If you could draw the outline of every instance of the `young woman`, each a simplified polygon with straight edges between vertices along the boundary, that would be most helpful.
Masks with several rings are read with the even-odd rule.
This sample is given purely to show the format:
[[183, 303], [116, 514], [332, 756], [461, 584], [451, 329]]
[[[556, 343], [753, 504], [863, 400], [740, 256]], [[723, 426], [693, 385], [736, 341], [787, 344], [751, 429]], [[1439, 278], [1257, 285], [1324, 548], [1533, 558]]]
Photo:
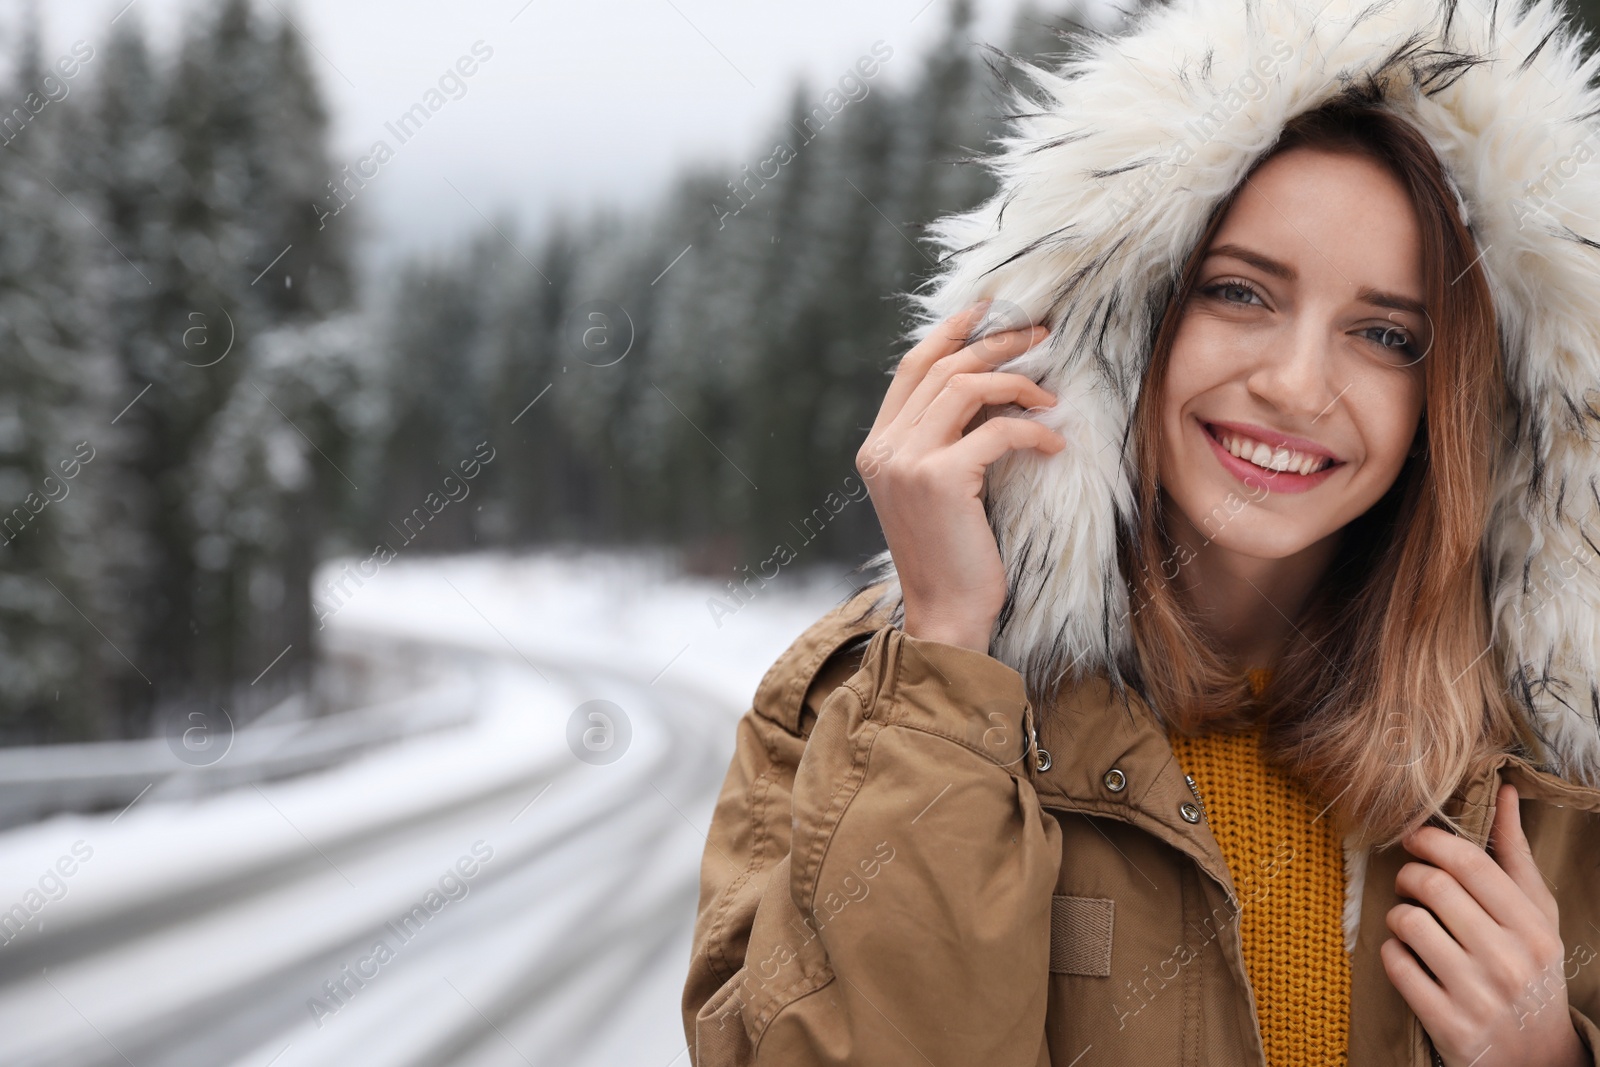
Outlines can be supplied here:
[[1028, 102], [995, 167], [1002, 188], [990, 203], [939, 228], [952, 254], [923, 307], [922, 339], [902, 358], [858, 458], [888, 543], [881, 579], [808, 630], [767, 673], [745, 718], [709, 835], [683, 1021], [695, 1064], [1301, 1064], [1600, 1067], [1600, 529], [1600, 438], [1587, 391], [1600, 386], [1600, 175], [1590, 169], [1600, 103], [1556, 8], [1537, 3], [1516, 14], [1429, 2], [1175, 0], [1053, 72], [1028, 68], [1047, 98]]

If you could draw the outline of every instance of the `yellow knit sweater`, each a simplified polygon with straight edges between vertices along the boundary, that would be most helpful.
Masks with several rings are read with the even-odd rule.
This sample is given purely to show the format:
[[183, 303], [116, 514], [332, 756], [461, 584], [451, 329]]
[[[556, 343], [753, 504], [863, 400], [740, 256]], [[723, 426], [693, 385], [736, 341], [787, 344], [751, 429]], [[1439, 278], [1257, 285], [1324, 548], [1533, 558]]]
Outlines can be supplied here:
[[[1274, 1067], [1302, 1067], [1347, 1064], [1350, 975], [1342, 929], [1344, 875], [1342, 845], [1325, 814], [1325, 807], [1300, 781], [1261, 758], [1258, 731], [1240, 735], [1168, 736], [1181, 767], [1195, 779], [1210, 828], [1229, 866], [1240, 903], [1240, 929], [1243, 953], [1254, 991], [1267, 1062]], [[1265, 669], [1250, 671], [1252, 685], [1259, 696], [1270, 675]]]

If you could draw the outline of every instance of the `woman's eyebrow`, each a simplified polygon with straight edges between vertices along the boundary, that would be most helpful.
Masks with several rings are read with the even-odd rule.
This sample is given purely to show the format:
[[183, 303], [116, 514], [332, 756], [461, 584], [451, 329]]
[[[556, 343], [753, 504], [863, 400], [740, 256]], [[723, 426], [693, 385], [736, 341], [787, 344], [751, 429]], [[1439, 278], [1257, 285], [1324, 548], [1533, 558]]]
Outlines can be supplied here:
[[1275, 276], [1287, 281], [1295, 281], [1298, 273], [1289, 265], [1273, 259], [1261, 253], [1236, 244], [1229, 243], [1214, 246], [1209, 250], [1207, 258], [1214, 256], [1228, 256], [1244, 261], [1268, 274]]
[[[1229, 256], [1250, 264], [1263, 272], [1288, 281], [1295, 281], [1298, 276], [1294, 268], [1257, 251], [1235, 244], [1229, 243], [1214, 246], [1208, 253], [1207, 258], [1214, 256]], [[1357, 294], [1357, 299], [1366, 303], [1427, 317], [1426, 305], [1418, 300], [1368, 286], [1362, 288]]]
[[1408, 312], [1427, 319], [1428, 315], [1425, 304], [1419, 301], [1396, 294], [1369, 287], [1365, 287], [1357, 293], [1357, 299], [1370, 304]]

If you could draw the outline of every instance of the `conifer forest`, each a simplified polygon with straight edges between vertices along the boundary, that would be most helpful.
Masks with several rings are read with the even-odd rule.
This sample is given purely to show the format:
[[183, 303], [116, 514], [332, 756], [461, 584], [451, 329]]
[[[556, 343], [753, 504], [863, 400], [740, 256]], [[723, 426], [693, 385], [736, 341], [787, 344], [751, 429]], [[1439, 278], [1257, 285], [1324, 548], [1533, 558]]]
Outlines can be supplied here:
[[[496, 223], [462, 235], [452, 253], [400, 263], [380, 278], [356, 276], [364, 179], [386, 163], [383, 149], [347, 164], [333, 158], [307, 44], [268, 4], [222, 0], [189, 25], [172, 62], [159, 61], [134, 18], [119, 20], [106, 39], [47, 55], [35, 33], [17, 41], [0, 157], [0, 554], [0, 739], [12, 744], [142, 737], [189, 709], [224, 705], [240, 720], [310, 682], [322, 628], [351, 587], [311, 587], [318, 561], [352, 556], [367, 573], [397, 556], [568, 543], [671, 545], [692, 572], [732, 578], [769, 560], [862, 560], [882, 541], [852, 462], [900, 346], [905, 307], [893, 299], [934, 265], [918, 227], [986, 195], [992, 178], [967, 160], [999, 129], [996, 57], [972, 43], [966, 5], [950, 7], [942, 43], [925, 56], [897, 58], [883, 41], [841, 85], [794, 85], [787, 108], [740, 159], [683, 172], [666, 191], [581, 218], [559, 218], [514, 248]], [[1030, 11], [1017, 19], [1011, 49], [1047, 53], [1070, 20]], [[918, 67], [899, 89], [872, 77], [888, 61]], [[402, 116], [390, 152], [412, 132]]]

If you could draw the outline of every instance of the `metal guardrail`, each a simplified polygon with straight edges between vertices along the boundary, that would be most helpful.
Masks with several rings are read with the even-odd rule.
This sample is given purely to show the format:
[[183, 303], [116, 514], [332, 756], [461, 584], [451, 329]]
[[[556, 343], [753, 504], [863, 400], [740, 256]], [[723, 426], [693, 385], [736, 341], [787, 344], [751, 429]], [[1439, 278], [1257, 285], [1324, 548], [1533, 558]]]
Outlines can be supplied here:
[[185, 761], [168, 738], [0, 748], [0, 828], [24, 824], [62, 811], [91, 812], [123, 808], [148, 791], [163, 798], [195, 796], [317, 770], [341, 763], [366, 750], [407, 737], [464, 724], [472, 718], [480, 695], [480, 683], [462, 665], [409, 695], [337, 713], [306, 717], [306, 696], [296, 693], [233, 734], [228, 748], [216, 761], [201, 767]]

